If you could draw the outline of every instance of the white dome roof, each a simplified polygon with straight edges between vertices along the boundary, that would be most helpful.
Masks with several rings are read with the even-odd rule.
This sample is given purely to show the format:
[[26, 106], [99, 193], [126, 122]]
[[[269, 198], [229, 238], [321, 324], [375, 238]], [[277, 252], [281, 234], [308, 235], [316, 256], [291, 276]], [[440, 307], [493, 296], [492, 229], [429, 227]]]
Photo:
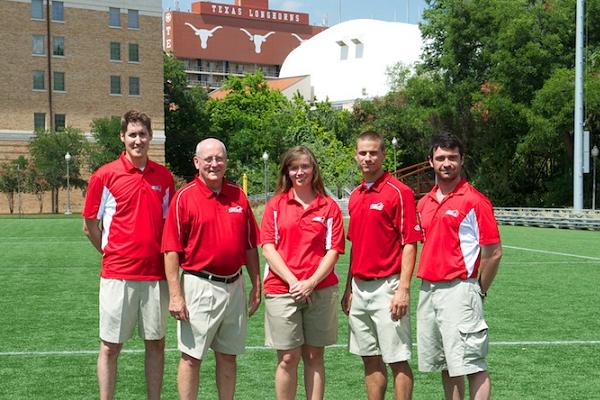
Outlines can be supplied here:
[[358, 98], [367, 98], [385, 95], [390, 89], [386, 70], [398, 62], [411, 67], [420, 57], [423, 42], [418, 25], [367, 19], [358, 19], [344, 22], [331, 27], [307, 40], [289, 54], [281, 68], [279, 77], [287, 77], [303, 75], [310, 75], [315, 97], [319, 102], [328, 98], [332, 103], [351, 102]]

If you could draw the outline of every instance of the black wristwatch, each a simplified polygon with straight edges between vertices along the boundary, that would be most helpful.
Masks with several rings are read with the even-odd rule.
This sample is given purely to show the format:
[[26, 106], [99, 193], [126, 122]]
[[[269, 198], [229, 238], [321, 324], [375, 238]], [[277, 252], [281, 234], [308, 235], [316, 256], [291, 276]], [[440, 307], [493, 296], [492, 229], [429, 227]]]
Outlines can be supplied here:
[[487, 292], [484, 292], [481, 288], [481, 281], [482, 280], [478, 279], [478, 284], [480, 287], [480, 297], [481, 295], [482, 299], [485, 299], [487, 296]]

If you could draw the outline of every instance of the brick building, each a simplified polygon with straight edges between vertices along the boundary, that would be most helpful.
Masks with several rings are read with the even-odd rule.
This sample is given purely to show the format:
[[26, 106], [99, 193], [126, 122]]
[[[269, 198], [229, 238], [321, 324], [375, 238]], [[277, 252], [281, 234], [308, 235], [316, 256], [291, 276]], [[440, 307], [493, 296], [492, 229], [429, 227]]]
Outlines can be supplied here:
[[288, 54], [303, 42], [326, 28], [309, 25], [309, 15], [305, 13], [269, 9], [268, 0], [236, 0], [234, 4], [224, 4], [208, 1], [200, 1], [193, 3], [191, 12], [167, 11], [164, 16], [164, 49], [183, 61], [190, 85], [201, 85], [210, 90], [219, 88], [227, 75], [243, 76], [244, 73], [253, 73], [260, 68], [267, 79], [277, 78], [282, 64]]
[[[35, 129], [59, 129], [66, 126], [77, 128], [89, 133], [91, 120], [101, 117], [121, 116], [124, 111], [133, 108], [147, 112], [153, 120], [154, 136], [151, 157], [161, 163], [164, 159], [163, 72], [162, 49], [162, 6], [160, 0], [10, 0], [1, 0], [0, 5], [0, 35], [3, 39], [3, 53], [0, 61], [0, 162], [28, 154], [27, 146]], [[37, 210], [37, 202], [25, 196], [23, 209], [27, 212]], [[78, 212], [82, 198], [81, 193], [73, 192], [73, 209]], [[9, 212], [4, 198], [0, 198], [0, 213]], [[61, 209], [64, 201], [62, 193], [59, 202]], [[50, 201], [45, 201], [46, 211]]]

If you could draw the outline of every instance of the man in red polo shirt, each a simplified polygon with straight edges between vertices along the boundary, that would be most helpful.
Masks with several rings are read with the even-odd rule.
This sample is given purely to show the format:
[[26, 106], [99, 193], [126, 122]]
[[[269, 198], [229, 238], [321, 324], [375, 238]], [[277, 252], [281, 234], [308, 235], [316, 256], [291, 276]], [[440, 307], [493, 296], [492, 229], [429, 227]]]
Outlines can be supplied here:
[[[170, 296], [169, 311], [178, 321], [178, 345], [181, 355], [178, 372], [178, 387], [180, 399], [196, 399], [198, 394], [200, 365], [210, 347], [214, 350], [216, 362], [216, 381], [220, 399], [233, 399], [236, 380], [236, 356], [242, 353], [245, 345], [247, 316], [253, 314], [260, 304], [261, 298], [257, 245], [258, 237], [258, 227], [246, 197], [240, 188], [224, 179], [227, 163], [227, 156], [224, 144], [218, 140], [210, 138], [199, 142], [193, 161], [199, 172], [196, 178], [178, 191], [169, 209], [163, 235], [162, 250], [165, 254], [165, 265]], [[244, 280], [241, 276], [241, 265], [246, 265], [252, 285], [248, 309], [245, 304]], [[183, 273], [179, 276], [180, 267]]]
[[418, 210], [423, 231], [423, 244], [417, 276], [422, 279], [417, 312], [417, 333], [419, 369], [424, 372], [441, 371], [444, 391], [446, 399], [463, 399], [465, 391], [464, 375], [468, 377], [470, 399], [490, 399], [491, 384], [487, 370], [486, 356], [488, 347], [487, 326], [483, 316], [483, 300], [496, 274], [502, 254], [499, 232], [490, 201], [461, 177], [461, 170], [464, 160], [464, 147], [455, 135], [444, 133], [433, 137], [429, 155], [429, 162], [435, 172], [437, 185], [419, 201]]
[[350, 267], [342, 304], [343, 311], [349, 315], [349, 351], [362, 357], [364, 368], [366, 390], [368, 399], [384, 399], [387, 383], [386, 363], [391, 367], [396, 399], [410, 399], [412, 395], [413, 378], [409, 363], [412, 343], [408, 311], [410, 284], [415, 263], [417, 242], [422, 238], [416, 216], [414, 195], [410, 189], [381, 168], [385, 156], [383, 139], [377, 132], [367, 131], [358, 136], [355, 157], [363, 176], [363, 181], [351, 194], [348, 207], [350, 216], [348, 238], [352, 243]]
[[140, 335], [145, 342], [145, 368], [148, 399], [159, 399], [162, 384], [168, 296], [160, 244], [163, 223], [174, 188], [172, 176], [166, 168], [148, 159], [149, 144], [152, 138], [151, 120], [146, 114], [135, 111], [128, 111], [121, 120], [120, 138], [126, 148], [118, 159], [101, 167], [90, 177], [83, 212], [85, 220], [84, 231], [93, 245], [102, 255], [102, 268], [99, 298], [100, 314], [100, 350], [97, 365], [100, 399], [113, 399], [115, 388], [118, 356], [124, 342], [132, 336], [136, 323]]

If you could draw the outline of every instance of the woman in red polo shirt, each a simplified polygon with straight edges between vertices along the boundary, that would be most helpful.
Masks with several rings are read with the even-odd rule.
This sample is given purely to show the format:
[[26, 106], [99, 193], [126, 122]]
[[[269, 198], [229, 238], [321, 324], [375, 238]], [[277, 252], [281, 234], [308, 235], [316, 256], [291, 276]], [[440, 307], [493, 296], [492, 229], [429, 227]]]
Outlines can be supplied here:
[[338, 279], [333, 268], [345, 246], [342, 215], [339, 207], [326, 193], [314, 154], [306, 146], [297, 146], [288, 150], [282, 157], [276, 195], [268, 201], [264, 211], [261, 227], [261, 239], [264, 256], [268, 263], [264, 281], [265, 303], [265, 332], [267, 345], [277, 349], [278, 361], [275, 376], [275, 388], [277, 400], [296, 398], [298, 364], [302, 358], [304, 365], [304, 379], [307, 399], [322, 399], [324, 394], [325, 375], [324, 364], [324, 346], [337, 342], [337, 315]]

